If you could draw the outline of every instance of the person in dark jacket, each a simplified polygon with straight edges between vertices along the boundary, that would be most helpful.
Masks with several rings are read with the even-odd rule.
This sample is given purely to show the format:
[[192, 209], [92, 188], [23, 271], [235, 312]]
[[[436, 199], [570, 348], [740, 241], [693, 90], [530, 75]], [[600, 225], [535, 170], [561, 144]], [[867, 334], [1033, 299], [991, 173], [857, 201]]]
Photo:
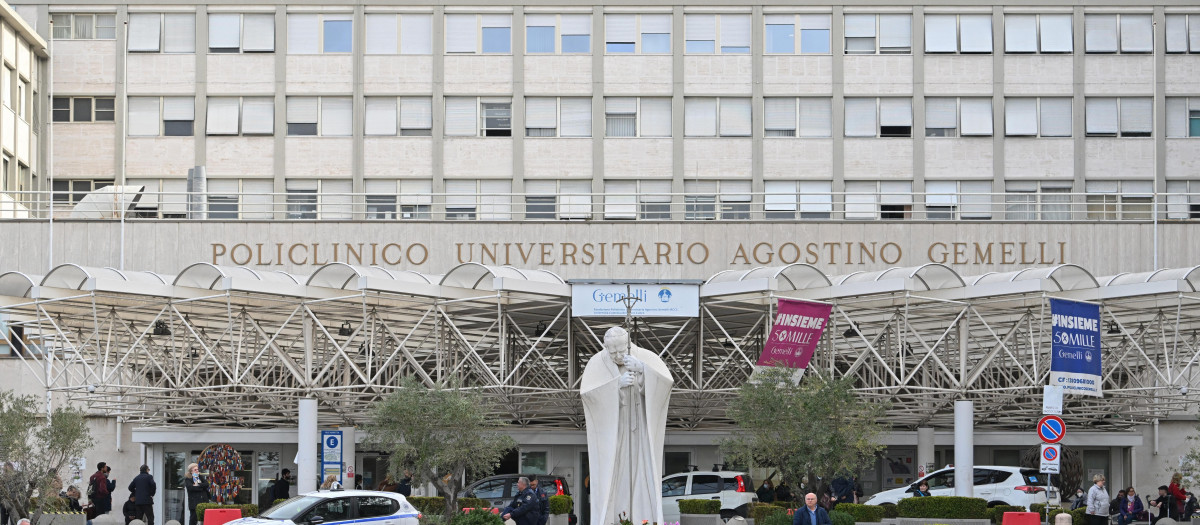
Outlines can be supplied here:
[[794, 514], [792, 525], [832, 525], [828, 512], [824, 508], [817, 505], [817, 497], [815, 493], [807, 493], [804, 498], [805, 506], [796, 510]]
[[209, 501], [209, 484], [206, 478], [200, 475], [198, 464], [192, 463], [188, 467], [183, 483], [187, 496], [187, 501], [189, 516], [189, 525], [196, 525], [197, 521], [196, 506], [201, 503], [205, 503]]
[[790, 505], [792, 501], [792, 495], [789, 487], [786, 481], [782, 480], [781, 481], [775, 490], [775, 498], [778, 502]]
[[830, 487], [831, 493], [831, 510], [841, 503], [855, 503], [855, 487], [854, 482], [851, 478], [845, 477], [840, 477], [833, 480]]
[[134, 495], [137, 508], [137, 519], [141, 520], [147, 525], [155, 525], [155, 519], [153, 507], [153, 503], [157, 488], [156, 483], [153, 478], [149, 473], [149, 467], [146, 465], [141, 465], [139, 469], [140, 473], [129, 484], [128, 488]]
[[282, 470], [281, 475], [272, 488], [272, 496], [274, 500], [282, 499], [286, 499], [290, 498], [290, 478], [291, 470], [286, 468]]
[[770, 480], [764, 481], [756, 492], [759, 501], [763, 503], [771, 503], [775, 501], [776, 493]]
[[1140, 520], [1145, 509], [1143, 504], [1135, 489], [1131, 486], [1124, 491], [1126, 495], [1119, 503], [1118, 509], [1119, 513], [1118, 522], [1119, 525], [1128, 525], [1133, 522]]
[[105, 462], [99, 462], [97, 465], [97, 471], [89, 477], [88, 492], [88, 497], [94, 506], [96, 514], [106, 514], [112, 510], [112, 489], [115, 488], [115, 481], [109, 479], [108, 472], [108, 468]]
[[519, 525], [539, 525], [540, 519], [540, 505], [537, 497], [530, 488], [528, 477], [519, 477], [517, 484], [518, 492], [512, 501], [501, 513], [504, 520], [512, 519]]
[[544, 525], [547, 523], [549, 515], [549, 508], [548, 497], [543, 490], [539, 487], [539, 479], [533, 476], [530, 480], [530, 487], [538, 498], [539, 504], [539, 512], [540, 516], [539, 521], [539, 525]]
[[131, 494], [128, 500], [124, 503], [122, 513], [124, 517], [124, 521], [125, 525], [129, 525], [133, 520], [137, 519], [137, 512], [138, 514], [137, 506], [135, 502], [135, 495]]
[[396, 492], [407, 497], [411, 496], [412, 488], [412, 473], [406, 470], [396, 489]]
[[931, 496], [929, 489], [929, 484], [925, 481], [921, 481], [917, 488], [913, 493], [913, 497], [927, 497]]

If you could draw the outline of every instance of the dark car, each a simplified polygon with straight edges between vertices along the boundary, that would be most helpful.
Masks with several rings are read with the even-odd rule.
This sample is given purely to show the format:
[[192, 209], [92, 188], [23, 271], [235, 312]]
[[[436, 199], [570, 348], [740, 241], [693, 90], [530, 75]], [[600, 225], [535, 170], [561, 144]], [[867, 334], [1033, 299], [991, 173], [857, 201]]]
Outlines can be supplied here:
[[[478, 480], [468, 485], [464, 490], [460, 492], [459, 497], [471, 497], [486, 500], [494, 507], [503, 508], [510, 503], [517, 492], [517, 479], [523, 476], [531, 478], [535, 475], [521, 474], [502, 474]], [[561, 476], [541, 475], [536, 475], [539, 481], [539, 488], [547, 497], [557, 495], [571, 495], [568, 481]], [[570, 525], [576, 524], [576, 516], [573, 509], [568, 516]]]

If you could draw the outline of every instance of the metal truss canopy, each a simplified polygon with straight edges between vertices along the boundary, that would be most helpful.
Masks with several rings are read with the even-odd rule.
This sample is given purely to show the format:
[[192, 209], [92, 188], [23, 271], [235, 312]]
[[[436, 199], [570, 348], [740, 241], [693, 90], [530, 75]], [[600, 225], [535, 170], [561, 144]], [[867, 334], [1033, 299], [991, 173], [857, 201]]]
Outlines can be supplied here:
[[[454, 383], [486, 393], [503, 419], [529, 428], [578, 429], [584, 425], [578, 390], [583, 365], [602, 349], [602, 333], [621, 319], [574, 318], [570, 313], [570, 286], [551, 272], [466, 263], [439, 275], [331, 263], [308, 276], [198, 263], [174, 276], [64, 264], [42, 277], [13, 272], [0, 274], [0, 319], [20, 343], [15, 358], [48, 388], [93, 411], [142, 425], [269, 428], [294, 426], [298, 398], [317, 398], [323, 425], [361, 424], [371, 404], [394, 392], [402, 378], [412, 377], [429, 386]], [[1041, 386], [1047, 383], [1050, 355], [1048, 297], [1098, 302], [1103, 316], [1104, 398], [1069, 398], [1067, 412], [1073, 423], [1096, 428], [1121, 428], [1169, 415], [1196, 401], [1197, 369], [1200, 365], [1200, 266], [1097, 278], [1079, 266], [1068, 265], [965, 277], [939, 264], [830, 276], [813, 266], [798, 264], [718, 273], [702, 285], [699, 317], [638, 319], [633, 330], [636, 342], [660, 354], [676, 378], [668, 425], [680, 429], [729, 429], [726, 406], [753, 371], [780, 297], [830, 302], [834, 312], [808, 373], [854, 380], [860, 397], [890, 404], [887, 420], [897, 427], [951, 426], [953, 400], [974, 399], [980, 428], [1028, 428], [1040, 413]]]

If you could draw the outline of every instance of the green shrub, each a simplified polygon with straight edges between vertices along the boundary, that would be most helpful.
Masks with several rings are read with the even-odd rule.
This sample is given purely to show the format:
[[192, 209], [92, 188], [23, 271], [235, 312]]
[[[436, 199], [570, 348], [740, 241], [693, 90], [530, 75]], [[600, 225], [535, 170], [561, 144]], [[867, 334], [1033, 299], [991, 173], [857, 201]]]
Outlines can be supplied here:
[[1085, 525], [1086, 519], [1086, 508], [1081, 508], [1071, 511], [1060, 509], [1056, 509], [1049, 511], [1048, 519], [1048, 523], [1053, 524], [1055, 520], [1056, 515], [1066, 512], [1072, 515], [1072, 525]]
[[1035, 503], [1030, 505], [1029, 511], [1038, 513], [1044, 522], [1047, 504], [1041, 503]]
[[762, 522], [756, 519], [755, 525], [792, 525], [793, 521], [793, 517], [788, 515], [786, 511], [782, 512], [773, 513], [766, 515]]
[[880, 522], [883, 517], [883, 510], [879, 507], [874, 505], [870, 505], [847, 503], [842, 503], [836, 506], [838, 511], [847, 513], [853, 516], [856, 522]]
[[488, 510], [478, 508], [468, 513], [462, 513], [457, 515], [451, 520], [450, 525], [503, 525], [504, 521], [499, 515], [494, 514]]
[[899, 517], [899, 511], [898, 507], [894, 504], [884, 504], [879, 506], [882, 512], [885, 519], [894, 519]]
[[989, 517], [995, 525], [1000, 525], [1002, 522], [1004, 513], [1009, 512], [1027, 512], [1024, 506], [997, 505], [988, 509]]
[[422, 514], [418, 521], [420, 525], [445, 525], [445, 520], [442, 514]]
[[272, 507], [288, 501], [288, 499], [287, 498], [283, 498], [281, 499], [277, 499], [273, 501], [271, 505]]
[[421, 514], [444, 514], [445, 510], [445, 502], [443, 497], [437, 496], [432, 497], [411, 497], [407, 499]]
[[569, 514], [573, 508], [573, 500], [570, 496], [564, 495], [554, 495], [549, 498], [549, 510], [550, 514], [555, 515]]
[[[855, 520], [854, 516], [848, 513], [837, 510], [829, 511], [830, 519], [833, 525], [855, 525]], [[837, 506], [841, 508], [841, 505]]]
[[771, 504], [758, 502], [752, 504], [749, 510], [749, 517], [755, 520], [756, 525], [762, 523], [767, 517], [777, 513], [783, 513], [786, 515], [786, 508], [784, 507]]
[[680, 514], [708, 514], [715, 515], [720, 514], [721, 506], [721, 502], [718, 500], [705, 499], [701, 500], [695, 499], [683, 499], [679, 501]]
[[242, 517], [251, 517], [259, 515], [259, 509], [257, 505], [253, 504], [229, 504], [207, 503], [201, 503], [196, 506], [198, 518], [202, 522], [204, 518], [204, 514], [207, 509], [240, 509]]
[[[464, 497], [457, 499], [457, 505], [459, 509], [471, 508], [474, 509], [484, 509], [491, 508], [491, 503], [486, 500], [478, 498], [468, 498]], [[444, 500], [442, 504], [444, 508]]]
[[962, 519], [988, 519], [987, 501], [983, 499], [951, 496], [934, 496], [932, 497], [911, 497], [900, 500], [898, 507], [899, 517], [909, 518]]

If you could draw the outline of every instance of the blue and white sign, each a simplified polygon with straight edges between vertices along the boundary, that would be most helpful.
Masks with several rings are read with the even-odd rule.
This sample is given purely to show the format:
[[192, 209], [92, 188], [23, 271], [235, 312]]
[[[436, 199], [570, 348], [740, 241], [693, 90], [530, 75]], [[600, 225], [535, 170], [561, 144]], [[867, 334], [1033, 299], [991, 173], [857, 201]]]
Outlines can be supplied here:
[[572, 315], [576, 317], [625, 317], [627, 310], [623, 301], [628, 295], [637, 300], [633, 304], [632, 315], [636, 317], [696, 317], [699, 313], [699, 286], [686, 284], [572, 284]]
[[1050, 299], [1052, 321], [1051, 370], [1049, 378], [1050, 384], [1063, 387], [1063, 393], [1103, 397], [1102, 386], [1100, 315], [1098, 305], [1058, 299]]
[[323, 477], [331, 475], [341, 478], [342, 458], [342, 445], [343, 433], [339, 430], [332, 431], [322, 431], [321, 461], [322, 467]]

